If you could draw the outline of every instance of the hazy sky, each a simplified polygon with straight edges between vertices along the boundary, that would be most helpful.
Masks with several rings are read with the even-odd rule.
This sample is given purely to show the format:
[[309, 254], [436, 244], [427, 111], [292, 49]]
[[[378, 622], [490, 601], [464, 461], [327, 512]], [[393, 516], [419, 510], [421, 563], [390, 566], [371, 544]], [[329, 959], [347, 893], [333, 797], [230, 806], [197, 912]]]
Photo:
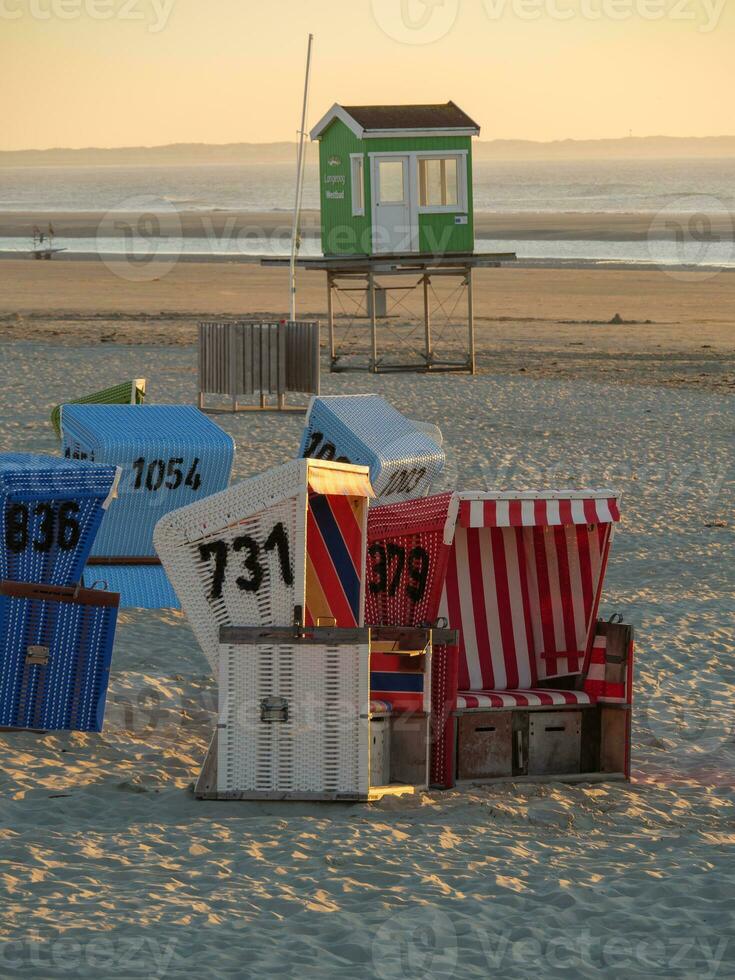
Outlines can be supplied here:
[[717, 135], [735, 132], [735, 0], [0, 0], [0, 149], [287, 140], [294, 138], [298, 126], [307, 32], [316, 34], [310, 120], [313, 124], [333, 102], [370, 103], [456, 101], [482, 124], [482, 138], [591, 138], [636, 135]]

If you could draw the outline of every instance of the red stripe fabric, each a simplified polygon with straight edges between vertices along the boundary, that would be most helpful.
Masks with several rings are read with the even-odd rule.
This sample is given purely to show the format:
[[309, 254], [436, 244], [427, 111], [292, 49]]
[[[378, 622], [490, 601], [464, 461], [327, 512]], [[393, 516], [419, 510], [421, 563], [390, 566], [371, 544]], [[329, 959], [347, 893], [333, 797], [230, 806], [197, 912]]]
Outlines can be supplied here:
[[[573, 497], [541, 498], [530, 498], [526, 501], [522, 498], [483, 499], [479, 493], [475, 499], [461, 499], [458, 514], [458, 525], [465, 528], [478, 527], [478, 515], [482, 514], [483, 527], [508, 526], [547, 526], [549, 521], [549, 505], [555, 505], [559, 515], [558, 521], [561, 525], [586, 524], [603, 524], [620, 521], [620, 513], [616, 498]], [[529, 508], [524, 508], [524, 503], [530, 503]]]
[[350, 502], [351, 498], [345, 496], [333, 495], [328, 498], [332, 512], [341, 532], [343, 540], [359, 576], [361, 571], [363, 534], [355, 512]]
[[510, 691], [491, 690], [475, 691], [460, 691], [457, 696], [457, 708], [462, 709], [496, 709], [518, 707], [554, 707], [570, 705], [585, 705], [594, 704], [595, 700], [590, 692], [582, 691], [539, 689]]
[[472, 593], [472, 606], [475, 640], [477, 655], [479, 659], [483, 686], [488, 683], [491, 687], [494, 683], [492, 661], [492, 653], [488, 628], [488, 616], [485, 602], [484, 575], [487, 571], [481, 550], [480, 530], [472, 530], [467, 532], [467, 550], [469, 566], [469, 576]]
[[320, 531], [320, 530], [309, 508], [307, 515], [307, 551], [329, 606], [332, 616], [336, 619], [337, 625], [342, 628], [347, 628], [358, 625], [355, 619], [353, 612]]
[[[491, 543], [495, 575], [494, 579], [495, 589], [498, 599], [498, 609], [503, 649], [502, 653], [505, 664], [506, 687], [513, 688], [518, 686], [518, 668], [510, 607], [510, 599], [508, 577], [505, 551], [502, 532], [491, 533]], [[483, 679], [485, 682], [485, 673], [483, 669]], [[492, 686], [492, 681], [487, 686]]]

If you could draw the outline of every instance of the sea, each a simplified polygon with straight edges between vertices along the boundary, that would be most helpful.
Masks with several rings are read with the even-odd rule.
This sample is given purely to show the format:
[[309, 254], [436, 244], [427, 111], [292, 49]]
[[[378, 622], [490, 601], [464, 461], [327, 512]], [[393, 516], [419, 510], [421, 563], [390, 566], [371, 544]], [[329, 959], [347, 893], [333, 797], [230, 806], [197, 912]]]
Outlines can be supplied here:
[[[501, 216], [513, 212], [585, 214], [637, 213], [650, 215], [656, 229], [671, 231], [644, 241], [572, 240], [526, 236], [517, 240], [477, 238], [477, 251], [516, 251], [520, 257], [540, 261], [700, 264], [735, 268], [735, 236], [712, 234], [710, 218], [735, 214], [735, 159], [669, 159], [657, 160], [474, 162], [474, 212]], [[287, 228], [294, 195], [294, 165], [281, 163], [264, 165], [124, 166], [0, 168], [0, 212], [96, 212], [148, 210], [172, 213], [177, 210], [210, 213], [223, 210], [283, 212]], [[289, 253], [288, 234], [272, 236], [202, 237], [163, 239], [156, 242], [156, 253], [216, 258]], [[55, 242], [69, 253], [114, 255], [136, 249], [136, 240], [101, 233], [94, 238], [69, 238]], [[303, 208], [315, 209], [319, 207], [318, 170], [313, 161], [306, 167]], [[28, 238], [0, 237], [0, 252], [28, 252]], [[305, 236], [301, 254], [318, 254], [319, 241]], [[149, 243], [140, 241], [143, 251]]]

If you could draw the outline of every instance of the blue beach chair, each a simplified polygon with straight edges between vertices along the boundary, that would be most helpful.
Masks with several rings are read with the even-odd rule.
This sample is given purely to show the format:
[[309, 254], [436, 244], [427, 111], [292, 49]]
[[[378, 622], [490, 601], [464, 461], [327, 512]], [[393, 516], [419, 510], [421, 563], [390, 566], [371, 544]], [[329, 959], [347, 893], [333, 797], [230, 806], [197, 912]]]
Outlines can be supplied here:
[[409, 420], [378, 395], [316, 397], [311, 400], [300, 450], [301, 457], [343, 461], [370, 467], [371, 482], [376, 494], [378, 504], [386, 504], [427, 495], [433, 482], [441, 472], [445, 463], [445, 455], [442, 448], [427, 432], [423, 425]]
[[1, 582], [0, 587], [0, 725], [26, 729], [90, 731], [99, 732], [102, 728], [119, 599], [118, 595], [97, 591], [8, 582]]
[[117, 498], [101, 527], [84, 578], [85, 584], [100, 584], [121, 594], [121, 608], [177, 608], [179, 603], [157, 558], [153, 545], [153, 528], [164, 514], [228, 488], [234, 456], [234, 440], [194, 406], [167, 405], [65, 405], [62, 410], [62, 449], [65, 457], [119, 465], [123, 469]]
[[39, 455], [0, 453], [0, 579], [60, 586], [75, 585], [80, 579], [99, 527], [116, 490], [119, 471], [114, 464], [100, 465]]

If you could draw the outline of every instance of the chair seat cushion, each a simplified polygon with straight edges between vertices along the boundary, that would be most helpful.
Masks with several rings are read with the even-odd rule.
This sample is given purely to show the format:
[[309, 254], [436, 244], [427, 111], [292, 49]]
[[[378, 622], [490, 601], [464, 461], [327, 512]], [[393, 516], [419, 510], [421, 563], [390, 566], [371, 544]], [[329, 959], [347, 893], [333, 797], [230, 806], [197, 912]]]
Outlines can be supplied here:
[[551, 707], [571, 705], [590, 705], [595, 703], [594, 699], [588, 692], [573, 690], [543, 689], [527, 689], [529, 690], [502, 691], [490, 690], [459, 692], [457, 698], [457, 709], [496, 709], [512, 707]]

